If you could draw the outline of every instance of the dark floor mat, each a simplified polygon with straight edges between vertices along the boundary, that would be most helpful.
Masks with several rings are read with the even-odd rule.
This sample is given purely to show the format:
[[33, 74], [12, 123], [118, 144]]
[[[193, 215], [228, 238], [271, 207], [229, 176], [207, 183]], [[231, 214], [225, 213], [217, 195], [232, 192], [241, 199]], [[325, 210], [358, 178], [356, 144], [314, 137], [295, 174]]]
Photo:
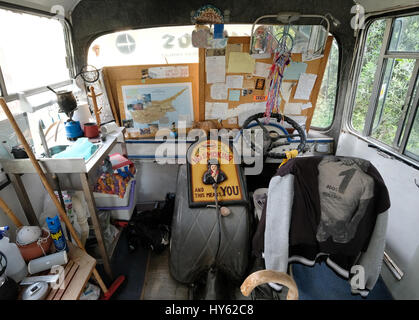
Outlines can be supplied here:
[[293, 264], [292, 267], [293, 277], [298, 287], [300, 300], [391, 300], [393, 299], [385, 284], [380, 276], [372, 291], [368, 294], [367, 298], [363, 298], [359, 295], [352, 295], [350, 285], [348, 281], [343, 279], [338, 276], [324, 263], [314, 265], [316, 266], [310, 267], [299, 264]]
[[114, 253], [111, 263], [113, 272], [115, 277], [122, 275], [126, 277], [125, 281], [112, 297], [113, 300], [137, 300], [140, 298], [144, 282], [146, 270], [148, 254], [149, 251], [140, 246], [133, 252], [129, 252], [128, 245], [127, 234], [125, 230], [123, 230]]

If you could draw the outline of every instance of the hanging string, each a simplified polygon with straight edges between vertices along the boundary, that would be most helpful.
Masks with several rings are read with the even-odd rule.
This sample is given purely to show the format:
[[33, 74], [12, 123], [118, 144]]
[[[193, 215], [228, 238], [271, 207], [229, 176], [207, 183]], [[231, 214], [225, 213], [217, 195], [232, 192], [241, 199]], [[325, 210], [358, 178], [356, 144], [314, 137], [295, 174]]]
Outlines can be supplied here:
[[[265, 123], [267, 124], [270, 120], [271, 115], [274, 109], [279, 110], [279, 94], [282, 82], [285, 69], [291, 61], [291, 52], [293, 45], [293, 37], [284, 29], [283, 35], [279, 41], [277, 49], [275, 52], [272, 66], [271, 66], [269, 75], [268, 79], [271, 79], [268, 94], [265, 113]], [[292, 46], [288, 47], [286, 41], [287, 41], [287, 37], [291, 39], [291, 45]]]

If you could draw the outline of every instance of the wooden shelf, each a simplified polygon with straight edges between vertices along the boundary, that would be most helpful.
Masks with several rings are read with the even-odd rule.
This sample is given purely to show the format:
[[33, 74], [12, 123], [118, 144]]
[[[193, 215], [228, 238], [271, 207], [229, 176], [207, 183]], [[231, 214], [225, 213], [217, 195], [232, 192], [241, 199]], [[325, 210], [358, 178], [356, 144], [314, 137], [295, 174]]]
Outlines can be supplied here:
[[[69, 247], [68, 258], [68, 263], [62, 267], [64, 267], [64, 283], [59, 289], [52, 289], [50, 285], [49, 293], [44, 300], [78, 300], [91, 276], [96, 265], [96, 260], [81, 249], [69, 242], [67, 242]], [[47, 271], [32, 275], [37, 276], [48, 275]], [[21, 291], [19, 297], [21, 300], [22, 293], [25, 286], [21, 286]], [[27, 276], [31, 278], [31, 275]]]
[[65, 272], [64, 289], [52, 289], [45, 300], [78, 300], [92, 274], [94, 268], [96, 264], [96, 260], [79, 248], [68, 242], [70, 249], [68, 253], [69, 261], [65, 267]]

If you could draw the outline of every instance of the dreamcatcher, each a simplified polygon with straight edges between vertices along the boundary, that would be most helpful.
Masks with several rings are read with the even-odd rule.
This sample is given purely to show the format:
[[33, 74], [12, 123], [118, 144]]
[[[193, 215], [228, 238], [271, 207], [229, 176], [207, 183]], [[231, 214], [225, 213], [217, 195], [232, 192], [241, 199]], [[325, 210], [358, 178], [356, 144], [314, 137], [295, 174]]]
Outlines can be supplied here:
[[96, 82], [99, 78], [99, 73], [98, 69], [91, 65], [87, 65], [83, 66], [79, 73], [75, 76], [75, 80], [76, 79], [80, 76], [86, 83], [92, 83]]
[[265, 123], [269, 123], [272, 112], [276, 109], [279, 112], [279, 94], [282, 82], [285, 69], [291, 61], [291, 53], [293, 46], [294, 41], [292, 36], [288, 33], [289, 25], [287, 29], [284, 26], [284, 31], [281, 37], [278, 41], [278, 45], [274, 53], [273, 63], [270, 69], [269, 79], [271, 79], [269, 89], [266, 106], [265, 117]]

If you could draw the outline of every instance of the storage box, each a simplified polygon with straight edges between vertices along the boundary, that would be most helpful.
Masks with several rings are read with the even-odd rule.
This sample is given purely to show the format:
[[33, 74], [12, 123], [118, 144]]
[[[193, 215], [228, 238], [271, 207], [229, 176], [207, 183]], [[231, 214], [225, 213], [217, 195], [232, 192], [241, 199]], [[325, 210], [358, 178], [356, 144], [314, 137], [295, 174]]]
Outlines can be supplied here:
[[125, 193], [128, 194], [129, 200], [129, 202], [127, 206], [115, 206], [101, 207], [97, 206], [97, 209], [101, 211], [111, 211], [111, 217], [116, 220], [130, 221], [132, 214], [135, 209], [137, 200], [136, 183], [135, 179], [131, 180], [131, 188]]
[[120, 198], [119, 195], [113, 194], [109, 194], [97, 192], [93, 192], [94, 198], [95, 198], [95, 202], [97, 207], [125, 207], [129, 205], [129, 196], [132, 182], [136, 179], [131, 179], [128, 184], [123, 198]]

